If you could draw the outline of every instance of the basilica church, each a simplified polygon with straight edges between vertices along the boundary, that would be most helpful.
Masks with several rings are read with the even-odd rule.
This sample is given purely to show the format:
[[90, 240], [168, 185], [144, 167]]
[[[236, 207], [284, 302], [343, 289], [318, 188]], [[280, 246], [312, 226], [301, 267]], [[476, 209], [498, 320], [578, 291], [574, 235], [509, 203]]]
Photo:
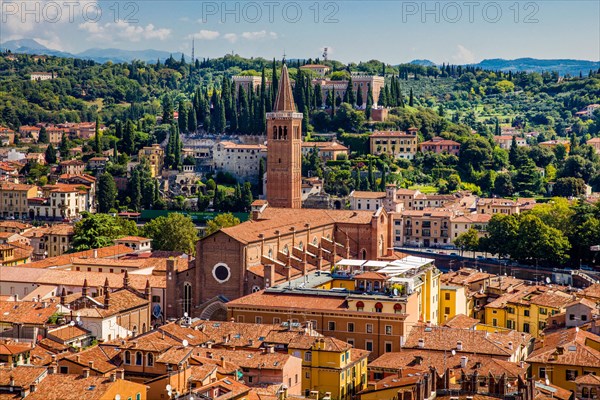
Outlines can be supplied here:
[[284, 63], [274, 106], [271, 112], [266, 114], [268, 151], [266, 185], [266, 199], [253, 202], [251, 220], [233, 227], [225, 228], [199, 240], [197, 244], [195, 267], [179, 270], [175, 263], [170, 263], [167, 272], [167, 318], [180, 316], [186, 313], [190, 316], [206, 319], [225, 319], [227, 314], [226, 302], [299, 277], [318, 270], [329, 270], [333, 263], [342, 258], [383, 259], [392, 256], [389, 217], [383, 208], [371, 211], [308, 209], [302, 207], [301, 191], [302, 133], [302, 114], [296, 111], [288, 70]]

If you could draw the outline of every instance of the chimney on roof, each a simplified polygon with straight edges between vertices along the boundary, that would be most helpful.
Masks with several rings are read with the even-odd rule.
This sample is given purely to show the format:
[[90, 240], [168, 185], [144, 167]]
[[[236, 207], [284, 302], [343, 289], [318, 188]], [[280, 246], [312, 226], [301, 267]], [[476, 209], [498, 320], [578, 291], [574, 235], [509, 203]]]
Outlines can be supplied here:
[[206, 358], [211, 359], [213, 358], [213, 353], [211, 352], [207, 352], [206, 354]]
[[82, 374], [83, 378], [89, 378], [90, 376], [90, 370], [89, 368], [85, 368], [82, 370]]
[[129, 280], [128, 272], [126, 269], [124, 274], [123, 281], [123, 287], [128, 289], [130, 281]]
[[104, 293], [107, 293], [109, 290], [109, 284], [108, 277], [106, 277], [105, 280], [103, 288], [104, 289]]
[[268, 346], [267, 344], [267, 353], [272, 354], [274, 353], [274, 345], [269, 344]]
[[110, 291], [107, 290], [104, 296], [104, 303], [103, 301], [104, 308], [108, 309], [110, 306]]
[[66, 303], [66, 292], [64, 287], [63, 287], [61, 292], [60, 299], [60, 304], [64, 306]]
[[349, 259], [350, 257], [350, 240], [348, 235], [346, 235], [346, 258]]
[[83, 283], [82, 290], [82, 297], [87, 297], [88, 287], [88, 285], [87, 278], [85, 278]]
[[174, 274], [177, 269], [177, 259], [173, 257], [171, 257], [167, 259], [166, 263], [167, 275]]
[[264, 280], [265, 288], [267, 288], [275, 284], [275, 268], [274, 264], [265, 264], [263, 268], [264, 272]]
[[220, 363], [219, 363], [221, 367], [224, 367], [225, 362], [225, 358], [226, 357], [222, 356], [220, 358]]
[[93, 249], [93, 258], [96, 259], [98, 258], [98, 251], [97, 249]]
[[93, 361], [89, 361], [89, 362], [88, 364], [90, 369], [93, 369], [94, 367], [94, 363]]
[[461, 356], [460, 360], [460, 364], [461, 368], [466, 368], [468, 361], [468, 357], [466, 356]]
[[57, 370], [57, 366], [55, 362], [52, 362], [48, 367], [48, 374], [56, 374]]
[[36, 392], [37, 388], [37, 384], [36, 383], [32, 383], [30, 386], [30, 392], [32, 393]]
[[149, 279], [147, 279], [144, 293], [147, 300], [150, 300], [151, 296], [151, 289]]
[[463, 346], [462, 341], [457, 341], [457, 351], [461, 351], [463, 350]]
[[509, 340], [508, 345], [509, 350], [511, 350], [512, 352], [513, 348], [513, 343], [514, 342], [510, 341]]
[[116, 378], [119, 379], [124, 380], [125, 378], [125, 373], [124, 369], [120, 369], [116, 371]]
[[11, 374], [9, 378], [9, 386], [13, 387], [14, 385], [15, 387], [15, 382], [14, 375]]
[[424, 348], [425, 342], [423, 338], [419, 338], [418, 341], [418, 348]]
[[116, 377], [117, 373], [114, 371], [112, 372], [111, 372], [109, 377], [110, 381], [110, 382], [114, 382], [116, 381]]

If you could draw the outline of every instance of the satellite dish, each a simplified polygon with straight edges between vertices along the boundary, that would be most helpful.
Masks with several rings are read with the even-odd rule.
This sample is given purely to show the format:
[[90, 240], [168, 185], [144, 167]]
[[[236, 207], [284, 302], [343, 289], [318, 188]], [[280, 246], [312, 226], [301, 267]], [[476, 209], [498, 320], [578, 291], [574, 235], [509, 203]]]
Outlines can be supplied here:
[[545, 384], [548, 385], [550, 385], [550, 382], [548, 378], [545, 379]]
[[189, 344], [188, 340], [184, 339], [182, 342], [183, 347], [187, 347]]
[[452, 356], [455, 356], [456, 355], [456, 351], [453, 349], [451, 352]]
[[393, 294], [394, 296], [398, 296], [399, 292], [397, 288], [394, 288], [393, 290]]
[[186, 318], [188, 317], [188, 313], [186, 311], [184, 314], [185, 319]]
[[172, 386], [169, 384], [166, 385], [166, 390], [169, 391], [171, 391], [172, 390]]
[[546, 277], [545, 280], [547, 284], [550, 284], [551, 283], [551, 279], [548, 277]]
[[121, 397], [118, 393], [115, 397], [115, 400], [121, 400]]
[[69, 325], [72, 327], [75, 326], [75, 321], [70, 321]]
[[579, 332], [579, 327], [576, 327], [575, 330], [575, 332]]

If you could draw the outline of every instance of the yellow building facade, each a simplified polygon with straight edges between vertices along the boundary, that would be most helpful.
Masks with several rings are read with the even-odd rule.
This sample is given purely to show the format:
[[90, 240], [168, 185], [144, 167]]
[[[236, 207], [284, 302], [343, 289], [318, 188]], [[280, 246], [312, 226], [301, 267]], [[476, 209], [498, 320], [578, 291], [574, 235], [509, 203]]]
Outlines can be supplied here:
[[367, 375], [368, 351], [355, 349], [347, 343], [330, 337], [302, 337], [297, 341], [292, 342], [288, 347], [289, 354], [302, 358], [302, 393], [308, 397], [312, 393], [319, 392], [319, 399], [329, 392], [332, 399], [347, 399], [367, 387]]

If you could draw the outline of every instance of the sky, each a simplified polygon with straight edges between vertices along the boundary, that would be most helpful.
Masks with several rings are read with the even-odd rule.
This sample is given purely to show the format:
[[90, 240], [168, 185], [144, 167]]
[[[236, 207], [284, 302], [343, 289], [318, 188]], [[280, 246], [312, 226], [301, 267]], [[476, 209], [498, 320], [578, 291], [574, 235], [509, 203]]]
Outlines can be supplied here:
[[348, 63], [377, 59], [393, 64], [426, 58], [437, 63], [467, 64], [491, 58], [513, 59], [522, 57], [600, 60], [600, 0], [478, 1], [474, 0], [456, 1], [345, 0], [341, 1], [288, 0], [242, 1], [160, 0], [0, 0], [0, 41], [31, 38], [50, 48], [76, 53], [91, 48], [115, 48], [131, 50], [155, 49], [190, 54], [194, 39], [196, 58], [216, 57], [233, 52], [245, 57], [308, 58], [321, 57], [326, 46], [329, 58]]

